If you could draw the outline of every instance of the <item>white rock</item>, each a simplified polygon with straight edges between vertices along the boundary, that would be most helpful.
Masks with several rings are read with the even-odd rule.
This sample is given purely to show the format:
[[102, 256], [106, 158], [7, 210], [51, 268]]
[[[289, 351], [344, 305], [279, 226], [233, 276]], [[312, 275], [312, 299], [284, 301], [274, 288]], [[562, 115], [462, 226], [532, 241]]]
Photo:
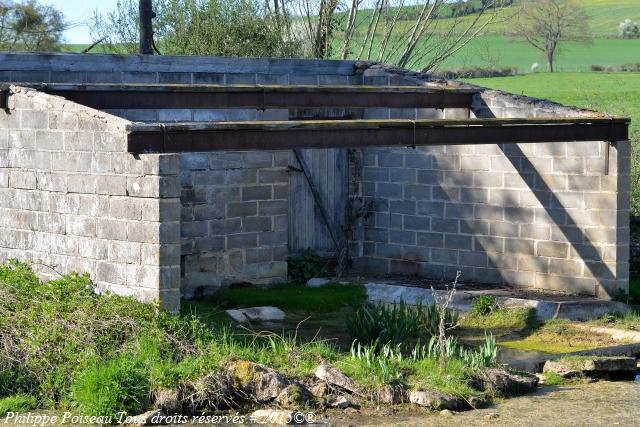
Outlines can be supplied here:
[[307, 281], [307, 286], [314, 288], [323, 286], [332, 282], [328, 279], [324, 278], [312, 278]]
[[329, 384], [334, 386], [338, 386], [350, 392], [354, 393], [358, 393], [359, 388], [357, 384], [350, 378], [343, 373], [338, 369], [332, 366], [321, 364], [316, 370], [314, 374], [317, 378]]
[[243, 309], [236, 309], [226, 310], [227, 314], [236, 321], [240, 323], [244, 323], [252, 321], [274, 321], [283, 320], [285, 317], [285, 313], [281, 310], [275, 307], [267, 306], [262, 307], [255, 307]]
[[341, 396], [340, 396], [333, 402], [331, 404], [332, 407], [340, 409], [345, 409], [352, 405], [351, 404], [345, 397]]

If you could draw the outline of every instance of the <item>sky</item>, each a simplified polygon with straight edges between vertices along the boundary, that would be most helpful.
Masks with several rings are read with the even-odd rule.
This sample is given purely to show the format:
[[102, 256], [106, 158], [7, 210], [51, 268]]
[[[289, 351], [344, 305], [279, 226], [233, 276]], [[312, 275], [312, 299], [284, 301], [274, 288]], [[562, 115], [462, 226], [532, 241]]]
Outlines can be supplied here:
[[89, 29], [89, 23], [96, 9], [103, 13], [114, 9], [118, 0], [40, 0], [40, 3], [53, 6], [64, 14], [65, 18], [68, 23], [73, 24], [64, 34], [67, 43], [76, 44], [86, 44], [92, 42]]

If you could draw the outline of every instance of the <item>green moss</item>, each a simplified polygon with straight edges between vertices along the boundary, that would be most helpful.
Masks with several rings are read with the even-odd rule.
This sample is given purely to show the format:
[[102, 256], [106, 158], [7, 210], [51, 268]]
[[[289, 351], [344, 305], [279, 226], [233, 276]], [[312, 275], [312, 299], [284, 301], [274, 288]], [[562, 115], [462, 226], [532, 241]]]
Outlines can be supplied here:
[[568, 383], [568, 380], [562, 376], [554, 372], [548, 372], [544, 373], [545, 383], [545, 384], [549, 386], [555, 386], [564, 385]]
[[530, 335], [520, 340], [513, 340], [500, 342], [500, 345], [505, 347], [524, 350], [532, 350], [558, 354], [567, 353], [615, 345], [620, 343], [608, 335], [591, 332], [587, 333], [582, 329], [573, 326], [571, 321], [566, 320], [553, 320], [544, 324], [537, 329], [533, 330]]
[[240, 388], [245, 387], [253, 382], [257, 379], [258, 372], [256, 368], [256, 364], [248, 361], [243, 360], [239, 360], [232, 365], [230, 369], [234, 383]]
[[460, 318], [459, 325], [462, 330], [487, 330], [520, 331], [529, 328], [536, 324], [536, 311], [532, 308], [498, 308], [485, 315], [472, 313]]

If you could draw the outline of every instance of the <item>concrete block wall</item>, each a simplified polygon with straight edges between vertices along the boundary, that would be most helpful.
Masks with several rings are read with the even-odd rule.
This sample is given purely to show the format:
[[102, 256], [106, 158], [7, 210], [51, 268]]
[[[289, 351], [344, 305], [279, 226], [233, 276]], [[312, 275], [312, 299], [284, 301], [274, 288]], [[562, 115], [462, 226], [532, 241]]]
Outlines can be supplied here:
[[[161, 298], [175, 310], [181, 276], [186, 295], [239, 281], [272, 282], [286, 279], [288, 185], [286, 152], [235, 152], [129, 156], [122, 147], [128, 121], [54, 98], [24, 91], [0, 121], [0, 155], [1, 257], [39, 259], [64, 271], [91, 271], [98, 286], [145, 299]], [[611, 147], [610, 175], [603, 175], [605, 142], [573, 143], [395, 148], [369, 148], [352, 152], [351, 195], [373, 201], [373, 212], [356, 231], [352, 245], [355, 268], [368, 272], [416, 275], [438, 279], [450, 279], [461, 269], [463, 280], [568, 291], [607, 298], [628, 287], [629, 142]], [[102, 57], [87, 55], [0, 54], [0, 81], [71, 82], [226, 83], [432, 85], [431, 77], [381, 66], [361, 65], [352, 62], [170, 57]], [[581, 110], [487, 90], [476, 98], [471, 110], [372, 109], [348, 113], [369, 118], [559, 117], [592, 114]], [[275, 119], [303, 116], [298, 110], [200, 110], [116, 111], [117, 115], [139, 121], [197, 121]], [[323, 112], [309, 111], [310, 117], [322, 116]]]
[[[172, 256], [170, 264], [180, 266], [183, 294], [190, 296], [197, 292], [209, 293], [229, 283], [248, 281], [260, 283], [281, 282], [287, 280], [288, 230], [288, 195], [287, 152], [220, 152], [216, 153], [192, 153], [172, 156], [175, 176], [179, 176], [179, 200], [173, 199], [171, 205], [163, 204], [160, 209], [178, 213], [179, 247], [173, 241], [169, 250]], [[354, 61], [282, 60], [196, 57], [162, 57], [49, 54], [0, 54], [0, 81], [38, 83], [143, 83], [166, 84], [303, 84], [320, 85], [363, 84], [363, 76], [354, 74]], [[129, 109], [104, 111], [131, 121], [158, 122], [288, 120], [291, 114], [299, 114], [287, 109], [218, 109], [204, 110], [175, 109], [141, 110]], [[313, 109], [309, 114], [323, 116], [322, 112]], [[129, 215], [124, 209], [120, 214]]]
[[288, 151], [247, 151], [242, 152], [186, 153], [181, 155], [181, 182], [182, 194], [181, 237], [182, 249], [183, 293], [188, 296], [198, 293], [209, 293], [235, 282], [248, 282], [266, 284], [287, 281], [288, 233]]
[[99, 290], [134, 296], [145, 301], [162, 301], [162, 307], [175, 311], [179, 306], [180, 270], [180, 206], [179, 157], [174, 155], [142, 155], [138, 158], [126, 153], [126, 121], [119, 118], [32, 90], [13, 87], [7, 110], [0, 111], [0, 260], [12, 258], [34, 262], [39, 273], [51, 277], [71, 272], [88, 272]]
[[[415, 275], [440, 280], [450, 280], [461, 270], [463, 280], [562, 291], [608, 298], [628, 289], [629, 196], [630, 150], [628, 141], [623, 141], [610, 148], [609, 175], [604, 174], [606, 142], [594, 142], [442, 146], [407, 148], [365, 148], [360, 152], [358, 165], [362, 165], [362, 181], [358, 189], [360, 195], [373, 202], [373, 212], [362, 225], [360, 244], [353, 245], [357, 257], [355, 263], [357, 269], [385, 274]], [[588, 115], [588, 112], [543, 101], [513, 96], [495, 91], [488, 91], [477, 97], [472, 112], [446, 110], [443, 117], [459, 117], [467, 114], [480, 117], [555, 117]], [[414, 76], [393, 76], [393, 72], [378, 68], [372, 70], [384, 84], [395, 79], [420, 80]], [[394, 118], [394, 111], [376, 111]]]

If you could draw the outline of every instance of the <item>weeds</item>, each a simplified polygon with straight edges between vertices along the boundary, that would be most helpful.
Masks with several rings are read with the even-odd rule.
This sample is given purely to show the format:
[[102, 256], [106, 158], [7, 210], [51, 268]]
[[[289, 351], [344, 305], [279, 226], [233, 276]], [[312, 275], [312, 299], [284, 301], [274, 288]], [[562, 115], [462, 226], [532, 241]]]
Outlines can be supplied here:
[[37, 408], [38, 404], [37, 399], [32, 396], [24, 394], [17, 394], [12, 396], [11, 396], [0, 399], [0, 416], [4, 416], [8, 412], [24, 412], [32, 410]]
[[147, 400], [150, 393], [149, 373], [143, 361], [138, 359], [138, 355], [124, 353], [119, 356], [108, 361], [94, 364], [77, 375], [71, 389], [72, 400], [77, 403], [80, 409], [87, 413], [116, 417], [118, 412], [124, 411], [130, 414], [139, 414], [147, 407]]
[[[429, 340], [431, 336], [437, 335], [440, 321], [440, 315], [434, 304], [425, 305], [421, 302], [414, 306], [410, 306], [402, 301], [398, 304], [391, 305], [377, 304], [369, 304], [359, 307], [346, 321], [347, 330], [353, 339], [364, 345], [372, 345], [377, 342], [383, 345], [397, 346], [401, 344], [405, 345], [420, 338], [423, 342]], [[447, 327], [451, 327], [457, 323], [458, 318], [457, 313], [451, 310], [445, 310], [444, 321]]]
[[321, 273], [325, 263], [321, 257], [314, 251], [310, 249], [305, 249], [296, 256], [288, 258], [288, 271], [289, 277], [292, 281], [305, 283], [310, 279], [315, 277]]
[[632, 311], [627, 313], [614, 315], [610, 314], [604, 316], [600, 319], [589, 322], [594, 324], [616, 328], [624, 329], [634, 331], [640, 331], [640, 312], [636, 311]]
[[486, 316], [488, 315], [498, 308], [496, 297], [491, 295], [482, 295], [474, 298], [472, 305], [472, 313], [475, 315]]

